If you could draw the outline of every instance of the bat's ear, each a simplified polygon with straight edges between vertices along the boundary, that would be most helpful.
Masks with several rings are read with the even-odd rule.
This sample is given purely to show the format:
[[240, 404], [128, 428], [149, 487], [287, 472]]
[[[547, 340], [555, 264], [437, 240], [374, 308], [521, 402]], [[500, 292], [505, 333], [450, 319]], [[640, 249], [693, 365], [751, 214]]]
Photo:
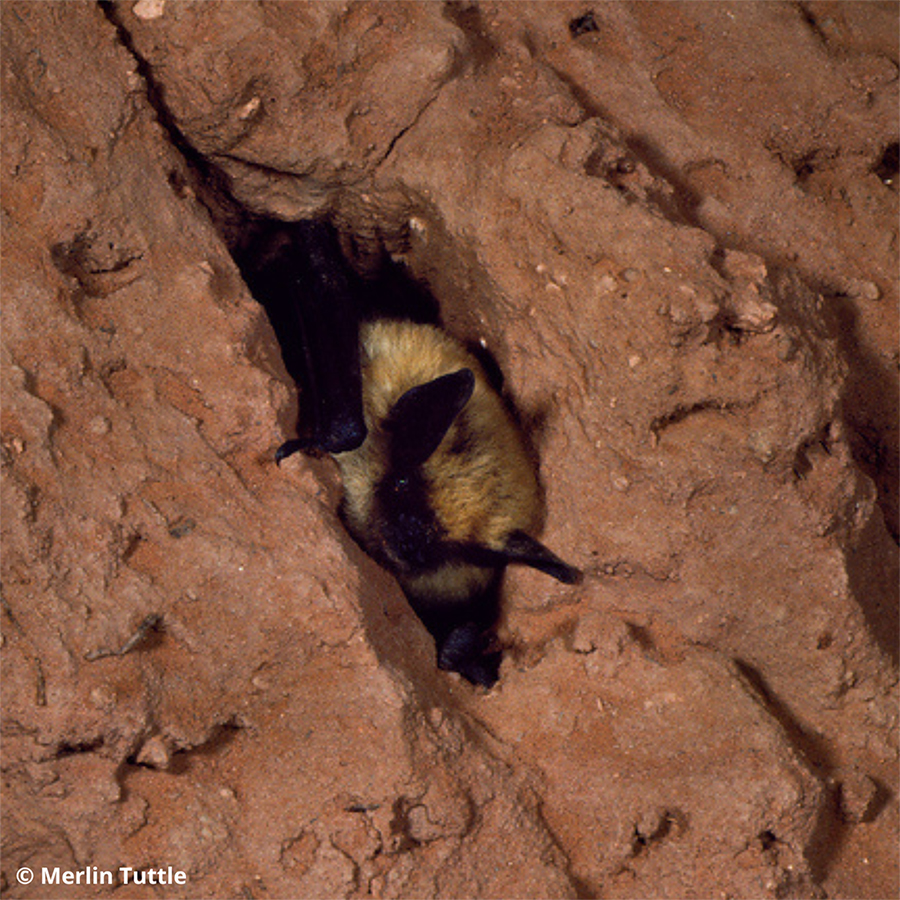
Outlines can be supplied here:
[[391, 459], [394, 465], [401, 469], [408, 469], [422, 464], [434, 453], [454, 421], [469, 400], [474, 390], [475, 378], [472, 370], [465, 368], [412, 388], [402, 395], [394, 405], [383, 424], [392, 437]]
[[503, 552], [508, 562], [525, 565], [541, 571], [566, 584], [575, 584], [581, 581], [582, 577], [581, 571], [567, 564], [537, 540], [522, 531], [518, 530], [513, 532], [507, 540]]

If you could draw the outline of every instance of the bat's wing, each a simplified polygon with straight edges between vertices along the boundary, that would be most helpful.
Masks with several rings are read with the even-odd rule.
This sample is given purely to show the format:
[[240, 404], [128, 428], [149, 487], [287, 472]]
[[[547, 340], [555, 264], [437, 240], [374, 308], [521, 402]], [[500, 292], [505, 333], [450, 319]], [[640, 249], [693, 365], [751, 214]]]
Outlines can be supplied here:
[[567, 564], [539, 541], [521, 530], [515, 530], [509, 535], [503, 548], [498, 550], [478, 544], [446, 544], [448, 556], [455, 556], [459, 559], [473, 565], [487, 567], [501, 567], [511, 564], [525, 565], [545, 573], [565, 584], [577, 584], [582, 580], [583, 574], [580, 570]]
[[337, 453], [356, 449], [365, 439], [359, 351], [359, 323], [364, 308], [360, 288], [344, 259], [334, 229], [322, 221], [287, 222], [261, 218], [253, 221], [233, 255], [252, 294], [265, 308], [281, 346], [285, 366], [301, 390], [298, 438], [285, 444], [278, 452], [278, 460], [297, 450], [306, 449]]

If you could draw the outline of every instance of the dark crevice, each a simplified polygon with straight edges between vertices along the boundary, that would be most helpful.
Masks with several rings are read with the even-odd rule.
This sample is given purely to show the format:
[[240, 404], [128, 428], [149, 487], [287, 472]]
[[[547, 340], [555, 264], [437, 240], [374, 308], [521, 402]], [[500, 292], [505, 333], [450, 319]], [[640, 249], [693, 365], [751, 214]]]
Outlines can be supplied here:
[[646, 654], [656, 654], [657, 648], [650, 632], [646, 627], [630, 622], [625, 623], [629, 636], [640, 649]]
[[897, 188], [897, 177], [900, 172], [900, 143], [895, 141], [887, 145], [878, 161], [873, 168], [873, 172], [881, 179], [884, 184], [895, 189]]
[[[119, 17], [117, 7], [107, 0], [100, 0], [101, 8], [115, 28], [122, 44], [134, 57], [138, 71], [145, 81], [148, 100], [171, 144], [180, 153], [185, 165], [185, 173], [169, 172], [169, 185], [180, 195], [193, 192], [209, 212], [214, 227], [225, 238], [233, 255], [247, 260], [246, 245], [260, 229], [279, 230], [274, 220], [253, 216], [231, 197], [229, 178], [215, 165], [215, 158], [204, 157], [190, 142], [177, 125], [167, 107], [162, 86], [156, 81], [152, 68], [137, 50], [131, 36]], [[379, 307], [383, 315], [401, 315], [414, 321], [432, 321], [437, 318], [437, 306], [433, 298], [411, 279], [403, 267], [386, 259], [377, 278], [367, 279], [366, 299], [374, 307]], [[477, 36], [481, 26], [478, 9], [460, 4], [451, 15], [466, 31], [478, 54], [486, 58], [486, 47]], [[291, 174], [244, 162], [271, 175], [286, 178]], [[283, 234], [299, 233], [301, 223], [284, 223]], [[378, 596], [372, 603], [376, 615], [384, 613], [384, 597]], [[408, 128], [414, 126], [414, 122], [398, 133], [388, 148], [388, 154]], [[283, 356], [285, 344], [277, 324], [273, 321]], [[174, 759], [173, 770], [186, 763], [184, 754]], [[247, 282], [257, 300], [263, 300], [258, 289]], [[379, 641], [366, 624], [373, 644], [378, 649]], [[246, 282], [248, 272], [237, 260]], [[253, 258], [252, 263], [266, 264], [264, 259]], [[262, 303], [271, 319], [272, 307]], [[367, 599], [363, 591], [362, 603]]]
[[775, 834], [770, 830], [764, 830], [757, 836], [760, 843], [760, 847], [765, 852], [777, 844], [778, 840]]
[[69, 742], [63, 741], [57, 747], [55, 753], [55, 759], [61, 759], [70, 756], [86, 753], [95, 752], [103, 747], [104, 743], [104, 738], [101, 736], [88, 740], [79, 742]]
[[489, 35], [482, 18], [482, 12], [478, 5], [460, 0], [449, 0], [444, 7], [444, 16], [458, 27], [465, 34], [468, 45], [468, 52], [476, 71], [483, 69], [497, 56], [498, 48]]
[[666, 197], [665, 202], [657, 204], [663, 214], [675, 224], [683, 224], [698, 228], [702, 228], [697, 215], [697, 209], [702, 199], [683, 177], [680, 170], [668, 160], [663, 152], [645, 137], [636, 135], [626, 138], [625, 144], [628, 148], [647, 168], [651, 174], [671, 186], [673, 193], [672, 198]]
[[150, 65], [137, 49], [129, 31], [122, 21], [115, 4], [112, 0], [98, 0], [98, 4], [105, 17], [115, 29], [118, 39], [135, 61], [137, 71], [145, 83], [147, 100], [154, 111], [160, 124], [173, 144], [186, 159], [202, 168], [206, 165], [202, 157], [191, 144], [178, 127], [169, 111], [165, 102], [163, 89], [155, 77]]
[[393, 816], [390, 822], [390, 832], [396, 839], [395, 852], [400, 853], [408, 852], [419, 846], [421, 842], [412, 836], [409, 815], [410, 811], [418, 804], [406, 797], [401, 796], [394, 803], [392, 807]]
[[592, 10], [589, 10], [584, 13], [570, 20], [568, 24], [569, 32], [574, 39], [586, 34], [600, 31]]

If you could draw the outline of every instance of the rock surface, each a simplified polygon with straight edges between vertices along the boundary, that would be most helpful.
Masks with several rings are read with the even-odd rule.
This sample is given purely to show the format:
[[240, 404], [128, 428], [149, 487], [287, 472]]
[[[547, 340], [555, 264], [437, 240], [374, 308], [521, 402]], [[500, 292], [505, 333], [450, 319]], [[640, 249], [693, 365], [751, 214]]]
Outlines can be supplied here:
[[[176, 869], [188, 874], [183, 889], [117, 886], [115, 897], [889, 897], [897, 890], [897, 56], [895, 3], [710, 4], [570, 3], [8, 3], [3, 14], [3, 497], [3, 896], [48, 897], [48, 887], [18, 883], [18, 869]], [[491, 349], [533, 434], [546, 490], [546, 542], [587, 574], [574, 589], [527, 570], [508, 572], [503, 636], [510, 648], [499, 686], [487, 694], [434, 669], [432, 645], [393, 581], [351, 543], [334, 514], [341, 488], [330, 461], [295, 458], [277, 470], [272, 453], [292, 429], [297, 403], [272, 334], [194, 188], [198, 154], [226, 173], [240, 202], [273, 215], [331, 215], [362, 269], [388, 251], [434, 291], [450, 331]], [[111, 897], [110, 886], [57, 886], [54, 897]]]

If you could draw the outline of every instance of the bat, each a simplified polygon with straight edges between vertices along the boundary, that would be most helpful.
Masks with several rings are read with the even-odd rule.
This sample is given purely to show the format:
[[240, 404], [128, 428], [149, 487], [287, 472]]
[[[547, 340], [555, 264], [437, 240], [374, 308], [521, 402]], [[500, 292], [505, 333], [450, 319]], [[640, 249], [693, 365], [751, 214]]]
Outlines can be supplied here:
[[412, 607], [436, 640], [438, 667], [458, 672], [473, 683], [491, 687], [497, 679], [501, 656], [493, 632], [499, 613], [499, 584], [507, 563], [527, 564], [565, 583], [575, 583], [581, 575], [531, 536], [541, 520], [540, 492], [534, 465], [521, 432], [501, 397], [494, 391], [480, 363], [458, 341], [431, 325], [378, 319], [361, 328], [363, 405], [368, 433], [360, 447], [334, 456], [342, 475], [344, 494], [341, 513], [350, 533], [369, 554], [395, 575]]
[[332, 227], [322, 222], [272, 223], [269, 219], [254, 228], [235, 256], [250, 290], [264, 304], [280, 342], [286, 367], [302, 391], [297, 437], [279, 447], [278, 462], [299, 451], [332, 453], [342, 475], [341, 518], [358, 545], [398, 579], [411, 607], [436, 641], [438, 668], [456, 672], [474, 684], [490, 687], [497, 681], [502, 654], [496, 637], [502, 575], [508, 563], [527, 565], [571, 585], [582, 575], [533, 537], [540, 523], [541, 497], [535, 464], [519, 425], [481, 362], [460, 342], [431, 323], [437, 307], [395, 273], [370, 284], [350, 269]]

